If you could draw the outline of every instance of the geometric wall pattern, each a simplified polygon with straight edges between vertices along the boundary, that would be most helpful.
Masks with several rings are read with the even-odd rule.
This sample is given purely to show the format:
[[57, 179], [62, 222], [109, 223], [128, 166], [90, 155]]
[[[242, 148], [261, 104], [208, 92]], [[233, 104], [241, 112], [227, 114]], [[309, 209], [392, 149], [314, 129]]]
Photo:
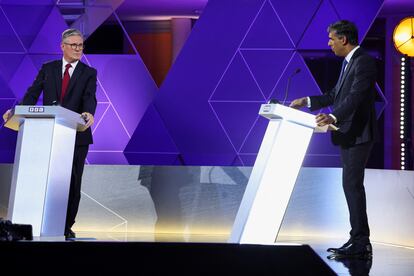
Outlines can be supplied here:
[[[383, 0], [356, 1], [324, 0], [252, 0], [246, 1], [210, 0], [167, 76], [162, 86], [158, 89], [135, 48], [135, 55], [85, 55], [82, 61], [98, 69], [97, 108], [93, 130], [94, 142], [88, 155], [88, 162], [95, 164], [218, 165], [253, 165], [268, 121], [257, 115], [260, 104], [274, 98], [288, 102], [297, 97], [322, 93], [305, 62], [302, 53], [311, 50], [328, 50], [326, 28], [331, 22], [344, 18], [354, 21], [359, 27], [361, 40], [366, 33], [381, 7]], [[0, 5], [0, 36], [2, 40], [0, 47], [0, 114], [20, 99], [36, 75], [43, 62], [61, 57], [60, 45], [60, 33], [68, 27], [60, 11], [60, 1], [13, 1], [1, 0]], [[305, 162], [307, 166], [335, 166], [339, 164], [337, 152], [330, 142], [327, 134], [313, 137]], [[89, 35], [112, 14], [129, 38], [116, 14], [116, 9], [123, 1], [106, 1], [109, 7], [93, 6], [93, 2], [87, 10], [88, 16], [84, 16], [72, 24]], [[12, 162], [16, 134], [0, 126], [0, 162]], [[286, 85], [291, 76], [290, 89], [286, 95]], [[299, 67], [301, 72], [292, 76]]]
[[[267, 120], [257, 115], [260, 105], [273, 98], [282, 101], [285, 97], [286, 88], [289, 77], [292, 76], [286, 102], [298, 97], [323, 93], [321, 92], [301, 53], [308, 50], [324, 50], [329, 52], [326, 29], [329, 24], [341, 18], [352, 20], [359, 26], [361, 39], [365, 35], [381, 6], [383, 0], [374, 0], [363, 2], [351, 1], [345, 5], [340, 1], [322, 1], [318, 0], [304, 1], [257, 0], [240, 2], [236, 5], [230, 1], [209, 1], [179, 56], [160, 89], [154, 103], [179, 153], [175, 162], [188, 165], [253, 165], [267, 124]], [[336, 166], [340, 165], [338, 151], [331, 144], [329, 135], [317, 135], [312, 140], [304, 165], [311, 166]], [[142, 164], [144, 160], [134, 152], [140, 144], [139, 139], [144, 131], [139, 125], [137, 129], [140, 135], [134, 135], [125, 151], [130, 163]], [[291, 76], [299, 67], [300, 73]], [[362, 9], [364, 13], [354, 12]]]

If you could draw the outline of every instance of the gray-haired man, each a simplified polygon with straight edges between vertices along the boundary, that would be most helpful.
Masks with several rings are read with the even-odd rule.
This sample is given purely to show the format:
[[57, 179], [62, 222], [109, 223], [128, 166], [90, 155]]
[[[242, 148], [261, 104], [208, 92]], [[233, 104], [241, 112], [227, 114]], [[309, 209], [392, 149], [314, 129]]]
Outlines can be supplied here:
[[[43, 105], [52, 105], [59, 104], [64, 107], [75, 112], [82, 114], [86, 122], [87, 129], [82, 132], [77, 132], [74, 154], [69, 197], [66, 221], [65, 232], [66, 238], [75, 238], [75, 234], [71, 229], [74, 224], [79, 205], [81, 193], [81, 181], [84, 167], [84, 163], [88, 152], [89, 145], [93, 143], [92, 133], [89, 127], [93, 124], [95, 111], [97, 103], [96, 98], [96, 89], [97, 71], [80, 61], [83, 53], [84, 45], [84, 40], [82, 35], [77, 29], [67, 29], [62, 34], [61, 47], [63, 54], [62, 59], [49, 62], [43, 64], [36, 78], [33, 83], [28, 89], [19, 105], [34, 105], [43, 91]], [[3, 116], [4, 121], [7, 121], [10, 115], [10, 109]]]

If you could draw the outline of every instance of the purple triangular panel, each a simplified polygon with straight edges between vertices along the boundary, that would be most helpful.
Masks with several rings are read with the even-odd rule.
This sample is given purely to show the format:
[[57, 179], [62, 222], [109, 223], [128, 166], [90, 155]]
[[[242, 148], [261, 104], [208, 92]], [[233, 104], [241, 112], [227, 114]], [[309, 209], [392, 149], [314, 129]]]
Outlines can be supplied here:
[[341, 159], [339, 153], [338, 154], [320, 155], [318, 154], [306, 155], [302, 164], [302, 167], [330, 167], [335, 168], [342, 167]]
[[37, 70], [39, 71], [44, 63], [47, 63], [56, 60], [60, 60], [62, 59], [62, 55], [60, 54], [30, 54], [27, 56], [29, 56]]
[[33, 1], [23, 0], [1, 0], [0, 2], [1, 4], [16, 5], [28, 6], [39, 5], [52, 5], [57, 3], [55, 2], [61, 2], [63, 1], [49, 0], [37, 0]]
[[12, 52], [14, 53], [19, 52], [24, 53], [25, 49], [13, 30], [13, 29], [9, 22], [3, 13], [2, 11], [0, 14], [0, 42], [1, 40], [0, 47], [0, 52]]
[[294, 52], [291, 50], [269, 50], [266, 49], [262, 50], [242, 50], [241, 53], [245, 59], [255, 79], [262, 91], [265, 97], [268, 98], [276, 85]]
[[340, 19], [339, 18], [329, 1], [323, 1], [320, 7], [306, 31], [299, 43], [298, 48], [301, 49], [329, 49], [328, 45], [328, 38], [327, 27], [332, 23]]
[[2, 53], [0, 55], [0, 74], [6, 82], [10, 81], [10, 80], [13, 76], [15, 72], [18, 68], [22, 61], [25, 55], [23, 54]]
[[137, 127], [128, 144], [125, 149], [125, 152], [160, 153], [170, 153], [178, 154], [179, 152], [174, 143], [170, 135], [157, 111], [152, 104], [151, 104]]
[[[319, 6], [322, 1], [320, 0], [293, 1], [280, 0], [270, 0], [278, 14], [294, 43], [297, 45], [299, 41], [311, 20], [313, 16], [316, 12]], [[295, 17], [295, 13], [301, 13], [296, 16]]]
[[232, 166], [244, 166], [244, 164], [240, 157], [238, 156], [237, 155], [231, 165]]
[[130, 165], [184, 165], [179, 161], [178, 157], [178, 154], [174, 154], [154, 153], [141, 153], [129, 152], [125, 152], [124, 154], [128, 161]]
[[[2, 97], [1, 99], [0, 97], [0, 114], [2, 115], [9, 109], [13, 108], [14, 105], [16, 101], [16, 99], [10, 98], [10, 99]], [[3, 123], [2, 125], [1, 123], [0, 128], [4, 127]]]
[[269, 122], [269, 120], [261, 116], [258, 117], [258, 118], [246, 139], [240, 151], [241, 155], [242, 153], [253, 154], [257, 154], [259, 150], [267, 127]]
[[255, 161], [257, 157], [257, 154], [239, 154], [240, 159], [243, 161], [244, 166], [254, 166]]
[[15, 96], [13, 92], [10, 88], [7, 83], [3, 78], [4, 77], [0, 76], [0, 85], [1, 97], [4, 98], [15, 98]]
[[123, 127], [113, 108], [111, 106], [105, 114], [102, 120], [98, 126], [94, 130], [94, 144], [90, 146], [90, 150], [100, 151], [98, 150], [111, 151], [118, 151], [122, 152], [129, 140], [129, 138], [126, 131]]
[[[282, 102], [286, 99], [285, 104], [289, 104], [291, 100], [301, 97], [312, 95], [320, 95], [321, 93], [319, 87], [315, 81], [312, 75], [300, 54], [296, 52], [294, 56], [289, 64], [277, 86], [272, 94], [271, 98], [277, 99]], [[299, 73], [295, 74], [294, 73], [297, 69], [301, 69]], [[290, 78], [290, 82], [289, 87], [287, 87], [289, 76]], [[287, 90], [287, 97], [286, 94], [286, 89]]]
[[10, 21], [13, 27], [26, 49], [29, 49], [40, 29], [43, 25], [46, 19], [50, 13], [53, 6], [49, 4], [50, 5], [3, 5], [2, 7], [7, 17]]
[[294, 46], [285, 29], [282, 25], [278, 17], [271, 4], [267, 1], [266, 1], [255, 20], [242, 44], [241, 48], [293, 48]]
[[45, 22], [34, 40], [30, 48], [29, 53], [54, 53], [58, 54], [62, 52], [60, 47], [61, 41], [61, 35], [64, 30], [68, 28], [66, 23], [56, 6], [51, 11]]
[[129, 163], [128, 161], [122, 152], [105, 152], [93, 151], [89, 151], [88, 155], [87, 156], [87, 160], [89, 164], [98, 164], [117, 165], [128, 165]]
[[230, 65], [213, 94], [210, 100], [213, 101], [264, 101], [263, 95], [260, 90], [248, 68], [240, 53], [238, 52], [232, 61]]
[[112, 15], [114, 10], [112, 6], [108, 5], [116, 2], [121, 3], [124, 1], [108, 1], [107, 5], [103, 5], [95, 4], [90, 4], [86, 6], [86, 11], [82, 14], [80, 16], [76, 21], [71, 24], [70, 28], [82, 29], [85, 35], [88, 36], [91, 34], [101, 25]]
[[226, 154], [222, 153], [207, 153], [204, 151], [199, 150], [201, 151], [199, 152], [191, 152], [181, 153], [183, 161], [184, 159], [184, 164], [188, 164], [194, 166], [227, 166], [233, 163], [234, 160], [237, 156], [237, 154], [235, 153]]
[[[375, 0], [365, 1], [362, 5], [360, 0], [350, 0], [346, 1], [338, 0], [331, 0], [332, 5], [334, 6], [341, 19], [349, 20], [355, 23], [358, 28], [359, 34], [359, 41], [361, 42], [367, 33], [372, 23], [376, 17], [378, 12], [383, 4], [384, 0]], [[354, 11], [358, 10], [358, 12]]]
[[[109, 102], [108, 98], [107, 98], [103, 89], [102, 90], [102, 86], [98, 81], [97, 83], [96, 94], [96, 98], [98, 102]], [[99, 78], [98, 79], [99, 81]]]
[[216, 102], [211, 102], [212, 106], [217, 114], [220, 121], [236, 150], [238, 151], [242, 145], [254, 123], [258, 115], [257, 115], [260, 108], [261, 103], [228, 102], [224, 103]]
[[23, 97], [28, 88], [32, 83], [36, 76], [38, 72], [38, 71], [33, 64], [32, 60], [27, 56], [25, 56], [22, 61], [20, 65], [16, 71], [14, 75], [9, 82], [9, 86], [12, 90], [17, 99], [20, 101]]
[[105, 119], [103, 117], [109, 109], [110, 105], [109, 103], [99, 103], [98, 101], [94, 116], [94, 123], [91, 127], [93, 134], [94, 132], [96, 127], [100, 125], [101, 121], [101, 120]]
[[376, 97], [381, 99], [381, 101], [380, 102], [376, 102], [375, 106], [376, 110], [376, 118], [379, 119], [379, 118], [382, 114], [384, 110], [388, 104], [388, 102], [384, 94], [378, 84], [377, 82], [376, 84], [376, 89], [378, 96]]
[[111, 102], [131, 136], [144, 114], [154, 98], [157, 91], [156, 85], [141, 59], [134, 55], [87, 55], [87, 59], [93, 67], [97, 69], [99, 81], [105, 91], [109, 101]]
[[307, 150], [307, 155], [312, 155], [316, 154], [321, 155], [329, 155], [333, 153], [339, 153], [339, 151], [338, 147], [332, 144], [331, 140], [331, 136], [329, 132], [327, 133], [314, 133], [311, 140]]

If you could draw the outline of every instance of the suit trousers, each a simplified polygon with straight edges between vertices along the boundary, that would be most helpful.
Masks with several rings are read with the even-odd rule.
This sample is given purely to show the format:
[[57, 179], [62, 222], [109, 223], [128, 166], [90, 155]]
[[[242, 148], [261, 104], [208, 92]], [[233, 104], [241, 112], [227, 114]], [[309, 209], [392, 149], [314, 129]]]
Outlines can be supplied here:
[[71, 179], [69, 195], [67, 211], [65, 231], [67, 233], [71, 228], [75, 222], [75, 219], [78, 211], [81, 195], [81, 184], [84, 167], [85, 162], [89, 147], [89, 145], [75, 145], [73, 161]]
[[365, 167], [369, 157], [374, 142], [366, 142], [368, 143], [358, 144], [353, 146], [341, 147], [341, 156], [343, 168], [342, 177], [342, 182], [350, 217], [351, 232], [350, 232], [351, 240], [364, 244], [368, 243], [370, 234], [366, 209], [366, 196], [364, 186], [364, 175]]

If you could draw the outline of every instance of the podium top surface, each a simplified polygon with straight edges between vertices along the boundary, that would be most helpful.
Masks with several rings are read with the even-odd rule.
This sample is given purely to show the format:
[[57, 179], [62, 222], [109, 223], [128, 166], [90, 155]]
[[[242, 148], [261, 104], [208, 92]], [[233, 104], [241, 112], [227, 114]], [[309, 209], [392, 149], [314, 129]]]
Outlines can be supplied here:
[[262, 104], [260, 110], [258, 114], [270, 120], [278, 119], [282, 119], [308, 127], [313, 128], [315, 132], [319, 133], [323, 133], [329, 131], [336, 131], [339, 129], [332, 124], [320, 127], [316, 124], [315, 115], [308, 113], [292, 108], [279, 104]]
[[82, 130], [85, 124], [85, 122], [80, 114], [60, 106], [31, 106], [19, 105], [14, 108], [12, 112], [12, 116], [4, 126], [17, 131], [18, 131], [20, 126], [26, 118], [51, 118], [55, 119], [58, 123], [66, 125], [70, 127], [76, 128], [78, 130]]
[[262, 104], [259, 113], [262, 116], [270, 120], [275, 119], [282, 119], [286, 120], [303, 125], [308, 127], [315, 128], [317, 127], [314, 114], [308, 113], [295, 109], [279, 104]]

